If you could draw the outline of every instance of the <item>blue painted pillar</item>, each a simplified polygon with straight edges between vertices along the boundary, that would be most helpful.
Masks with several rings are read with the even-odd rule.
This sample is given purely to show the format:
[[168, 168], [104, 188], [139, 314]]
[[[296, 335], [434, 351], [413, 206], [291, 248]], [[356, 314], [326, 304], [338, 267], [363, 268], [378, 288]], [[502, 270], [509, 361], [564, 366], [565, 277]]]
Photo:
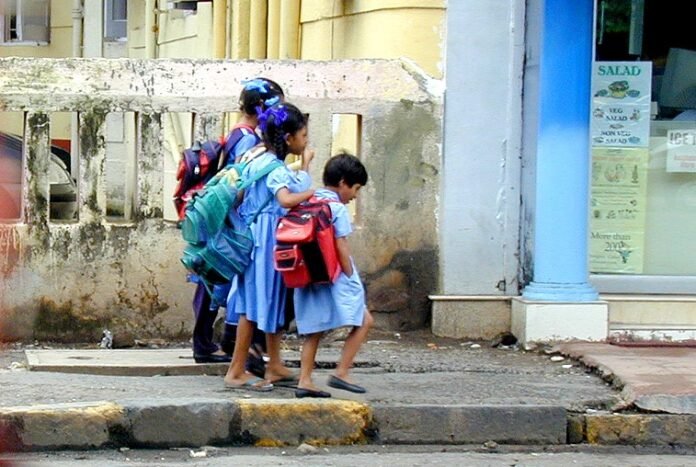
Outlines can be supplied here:
[[593, 27], [593, 0], [545, 0], [543, 11], [540, 63], [539, 109], [536, 166], [536, 194], [533, 263], [533, 281], [523, 290], [523, 298], [530, 300], [545, 300], [559, 302], [581, 302], [597, 300], [598, 294], [588, 282], [588, 265], [587, 246], [590, 155], [589, 150], [589, 118]]

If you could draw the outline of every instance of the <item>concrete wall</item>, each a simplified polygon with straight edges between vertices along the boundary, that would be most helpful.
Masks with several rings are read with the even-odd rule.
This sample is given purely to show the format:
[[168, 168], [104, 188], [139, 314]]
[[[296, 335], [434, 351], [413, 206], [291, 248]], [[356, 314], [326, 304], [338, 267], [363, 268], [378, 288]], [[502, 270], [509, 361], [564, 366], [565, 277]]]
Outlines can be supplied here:
[[[425, 325], [428, 314], [427, 294], [437, 287], [438, 255], [435, 211], [439, 189], [442, 102], [437, 83], [405, 62], [378, 60], [326, 62], [266, 61], [159, 61], [84, 59], [2, 59], [0, 67], [8, 72], [0, 75], [0, 110], [27, 112], [24, 220], [16, 224], [0, 224], [0, 337], [7, 339], [55, 339], [96, 342], [104, 325], [120, 336], [176, 338], [190, 336], [192, 288], [184, 284], [184, 271], [178, 259], [183, 246], [179, 231], [162, 217], [164, 203], [170, 203], [170, 193], [163, 192], [163, 121], [169, 112], [193, 112], [198, 134], [217, 134], [223, 113], [234, 109], [241, 79], [260, 74], [282, 80], [296, 104], [311, 115], [312, 142], [319, 154], [311, 172], [316, 181], [331, 148], [333, 114], [361, 114], [361, 156], [371, 176], [357, 203], [356, 233], [350, 238], [358, 266], [366, 283], [369, 304], [382, 324], [396, 329]], [[58, 111], [80, 111], [79, 223], [52, 223], [48, 218], [48, 185], [45, 171], [48, 158], [49, 114]], [[136, 121], [135, 150], [137, 157], [129, 198], [133, 214], [115, 223], [105, 218], [106, 115], [110, 112], [134, 112]]]
[[520, 180], [522, 135], [522, 86], [524, 57], [525, 1], [469, 0], [465, 2], [449, 2], [447, 18], [447, 36], [446, 101], [441, 215], [440, 219], [442, 279], [440, 292], [444, 295], [517, 295], [519, 290], [517, 276], [519, 261]]

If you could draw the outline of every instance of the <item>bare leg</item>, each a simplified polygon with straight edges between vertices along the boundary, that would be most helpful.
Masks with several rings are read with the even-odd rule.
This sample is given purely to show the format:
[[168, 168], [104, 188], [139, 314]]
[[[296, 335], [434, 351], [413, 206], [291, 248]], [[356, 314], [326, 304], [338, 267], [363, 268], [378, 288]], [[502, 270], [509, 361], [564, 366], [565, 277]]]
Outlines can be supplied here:
[[275, 382], [281, 379], [291, 377], [294, 373], [285, 366], [281, 358], [280, 351], [282, 334], [280, 332], [273, 334], [267, 333], [266, 335], [267, 349], [269, 360], [266, 366], [265, 379], [270, 382]]
[[237, 327], [236, 339], [232, 359], [229, 367], [224, 379], [225, 383], [233, 385], [242, 385], [253, 376], [245, 372], [245, 364], [252, 338], [254, 328], [253, 323], [247, 320], [245, 315], [240, 315]]
[[308, 389], [318, 392], [319, 388], [315, 386], [312, 380], [312, 373], [314, 368], [318, 346], [323, 333], [315, 333], [309, 335], [306, 337], [302, 347], [301, 358], [301, 367], [298, 388]]
[[350, 382], [348, 378], [348, 373], [352, 367], [356, 355], [366, 338], [374, 320], [370, 314], [369, 310], [365, 310], [363, 325], [359, 327], [354, 327], [345, 342], [342, 351], [341, 357], [338, 363], [334, 374], [339, 378], [345, 381]]

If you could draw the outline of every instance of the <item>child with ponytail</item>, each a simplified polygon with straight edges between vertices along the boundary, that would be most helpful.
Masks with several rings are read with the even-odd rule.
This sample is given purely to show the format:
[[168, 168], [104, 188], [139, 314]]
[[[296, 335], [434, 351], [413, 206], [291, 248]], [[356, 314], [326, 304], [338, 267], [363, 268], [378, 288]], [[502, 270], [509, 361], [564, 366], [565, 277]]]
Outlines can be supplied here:
[[[274, 163], [278, 166], [246, 190], [239, 211], [241, 217], [250, 222], [256, 245], [252, 255], [252, 262], [244, 273], [235, 278], [236, 286], [228, 299], [228, 311], [238, 315], [237, 336], [232, 360], [224, 380], [226, 388], [265, 391], [273, 389], [273, 384], [296, 383], [298, 379], [284, 364], [280, 356], [281, 330], [285, 323], [286, 290], [280, 274], [273, 268], [273, 250], [275, 243], [275, 232], [277, 221], [287, 210], [309, 199], [315, 192], [310, 189], [311, 180], [307, 172], [314, 153], [307, 149], [307, 120], [297, 107], [288, 103], [280, 103], [264, 111], [259, 117], [259, 125], [262, 131], [266, 152], [252, 159], [244, 170], [243, 177], [248, 178]], [[269, 360], [266, 366], [264, 380], [245, 372], [245, 362], [255, 324], [258, 329], [266, 333], [266, 341]], [[288, 154], [303, 155], [301, 170], [294, 172], [282, 163]]]

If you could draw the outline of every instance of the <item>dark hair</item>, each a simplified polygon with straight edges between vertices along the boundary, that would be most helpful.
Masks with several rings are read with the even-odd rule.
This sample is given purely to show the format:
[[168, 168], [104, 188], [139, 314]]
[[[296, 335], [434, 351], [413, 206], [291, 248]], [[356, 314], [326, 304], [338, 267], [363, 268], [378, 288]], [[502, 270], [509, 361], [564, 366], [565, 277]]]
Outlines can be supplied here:
[[343, 152], [331, 157], [326, 163], [323, 174], [323, 182], [325, 186], [337, 187], [342, 179], [351, 188], [354, 184], [366, 185], [368, 179], [368, 175], [365, 167], [359, 159], [353, 155]]
[[261, 112], [265, 111], [268, 107], [280, 102], [284, 97], [284, 92], [278, 83], [266, 78], [260, 77], [244, 82], [244, 87], [240, 95], [239, 101], [240, 109], [243, 113], [250, 115], [257, 115]]
[[288, 152], [288, 148], [286, 140], [286, 135], [292, 135], [306, 127], [307, 123], [306, 117], [297, 107], [290, 103], [282, 103], [270, 107], [259, 116], [260, 124], [263, 135], [263, 139], [268, 150], [274, 152], [279, 159], [284, 160]]

